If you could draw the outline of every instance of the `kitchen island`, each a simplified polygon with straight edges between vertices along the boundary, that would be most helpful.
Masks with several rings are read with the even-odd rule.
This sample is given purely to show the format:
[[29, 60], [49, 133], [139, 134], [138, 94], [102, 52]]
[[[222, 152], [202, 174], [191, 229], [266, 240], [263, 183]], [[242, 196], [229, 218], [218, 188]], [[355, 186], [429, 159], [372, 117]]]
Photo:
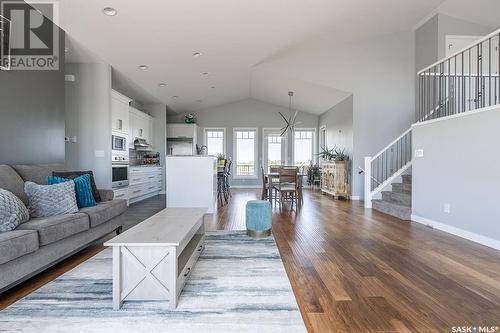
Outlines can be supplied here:
[[206, 208], [208, 214], [213, 214], [215, 210], [217, 194], [217, 158], [213, 156], [200, 155], [186, 156], [177, 156], [173, 155], [166, 157], [166, 170], [167, 184], [166, 189], [167, 193], [166, 206], [169, 208]]

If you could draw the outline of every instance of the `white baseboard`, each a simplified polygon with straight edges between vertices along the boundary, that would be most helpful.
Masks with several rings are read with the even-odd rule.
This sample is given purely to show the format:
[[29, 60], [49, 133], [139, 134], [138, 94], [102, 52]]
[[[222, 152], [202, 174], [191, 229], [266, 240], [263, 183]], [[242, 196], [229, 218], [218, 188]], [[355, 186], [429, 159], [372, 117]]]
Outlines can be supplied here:
[[159, 194], [161, 195], [165, 195], [166, 193], [166, 191], [160, 191]]
[[458, 228], [416, 215], [412, 214], [411, 216], [411, 220], [418, 223], [433, 227], [434, 228], [454, 235], [495, 249], [500, 251], [500, 241], [481, 235]]
[[360, 196], [352, 196], [349, 198], [353, 201], [360, 201], [361, 200]]

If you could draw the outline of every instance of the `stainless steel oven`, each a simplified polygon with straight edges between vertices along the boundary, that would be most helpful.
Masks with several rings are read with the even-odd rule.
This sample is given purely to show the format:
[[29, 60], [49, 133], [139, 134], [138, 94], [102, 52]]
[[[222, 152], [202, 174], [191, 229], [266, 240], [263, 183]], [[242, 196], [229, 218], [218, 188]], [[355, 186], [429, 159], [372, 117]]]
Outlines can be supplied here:
[[113, 162], [112, 165], [112, 187], [115, 188], [125, 187], [129, 185], [128, 173], [129, 165], [128, 161], [124, 162]]
[[126, 137], [116, 135], [112, 135], [112, 150], [119, 151], [126, 151], [127, 147]]

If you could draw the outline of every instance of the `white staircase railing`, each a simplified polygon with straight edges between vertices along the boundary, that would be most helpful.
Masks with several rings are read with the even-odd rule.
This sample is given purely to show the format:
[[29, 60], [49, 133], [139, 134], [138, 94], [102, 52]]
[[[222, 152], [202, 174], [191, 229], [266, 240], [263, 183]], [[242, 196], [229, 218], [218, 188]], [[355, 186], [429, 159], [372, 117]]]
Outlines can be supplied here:
[[364, 198], [365, 208], [372, 208], [372, 198], [376, 195], [396, 178], [403, 174], [412, 164], [412, 132], [410, 128], [393, 141], [378, 153], [372, 157], [365, 157], [364, 180]]

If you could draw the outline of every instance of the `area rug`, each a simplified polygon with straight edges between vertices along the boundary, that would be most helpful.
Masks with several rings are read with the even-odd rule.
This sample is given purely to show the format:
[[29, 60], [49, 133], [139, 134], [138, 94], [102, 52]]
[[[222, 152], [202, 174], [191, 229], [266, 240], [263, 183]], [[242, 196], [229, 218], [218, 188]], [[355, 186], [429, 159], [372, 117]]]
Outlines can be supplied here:
[[110, 248], [105, 250], [26, 297], [0, 312], [0, 332], [148, 332], [296, 332], [306, 332], [305, 327], [273, 236], [258, 240], [250, 239], [243, 231], [233, 232], [208, 232], [205, 247], [182, 293], [176, 310], [168, 310], [162, 302], [125, 302], [122, 310], [112, 311], [112, 257]]

